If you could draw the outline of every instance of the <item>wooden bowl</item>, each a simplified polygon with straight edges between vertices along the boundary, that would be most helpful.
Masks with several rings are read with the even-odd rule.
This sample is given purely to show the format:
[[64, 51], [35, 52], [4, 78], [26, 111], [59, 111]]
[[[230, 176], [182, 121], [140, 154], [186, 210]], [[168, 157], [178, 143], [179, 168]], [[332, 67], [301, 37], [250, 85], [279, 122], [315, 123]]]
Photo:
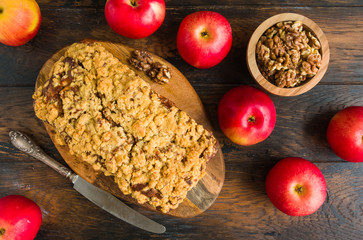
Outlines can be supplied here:
[[[304, 16], [298, 14], [292, 13], [282, 13], [269, 18], [262, 23], [253, 33], [248, 44], [247, 51], [247, 62], [248, 68], [250, 73], [259, 85], [270, 93], [281, 96], [295, 96], [306, 92], [314, 87], [323, 77], [328, 67], [329, 60], [330, 56], [330, 52], [328, 42], [326, 37], [320, 27], [310, 19]], [[321, 50], [322, 62], [321, 66], [316, 75], [312, 78], [305, 81], [300, 85], [296, 87], [288, 88], [283, 88], [279, 87], [272, 83], [263, 76], [260, 71], [257, 64], [256, 57], [256, 46], [260, 38], [264, 33], [268, 29], [279, 22], [283, 21], [301, 21], [303, 25], [313, 32], [320, 42], [321, 46]]]

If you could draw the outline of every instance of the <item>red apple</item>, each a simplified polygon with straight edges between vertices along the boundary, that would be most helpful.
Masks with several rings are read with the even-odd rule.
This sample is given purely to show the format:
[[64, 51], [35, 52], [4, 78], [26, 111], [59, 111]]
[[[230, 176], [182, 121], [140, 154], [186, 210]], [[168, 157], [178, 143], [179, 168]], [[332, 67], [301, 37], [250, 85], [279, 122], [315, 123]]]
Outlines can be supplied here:
[[41, 211], [38, 205], [31, 200], [23, 196], [17, 195], [9, 195], [0, 199], [0, 240], [30, 240], [34, 239], [41, 225], [42, 217]]
[[105, 16], [108, 23], [112, 29], [116, 32], [121, 35], [129, 38], [138, 39], [146, 37], [152, 34], [160, 27], [164, 20], [165, 16], [165, 4], [164, 0], [107, 0], [105, 8]]
[[184, 18], [179, 28], [177, 36], [177, 46], [179, 53], [183, 59], [194, 67], [204, 69], [212, 67], [218, 64], [226, 57], [232, 46], [232, 31], [229, 22], [220, 13], [209, 11], [199, 11], [191, 14]]
[[327, 139], [330, 146], [333, 151], [341, 158], [347, 161], [356, 162], [363, 162], [363, 107], [359, 106], [353, 106], [344, 109], [334, 115], [329, 124], [327, 131]]
[[41, 15], [39, 7], [35, 0], [0, 0], [0, 42], [6, 45], [13, 46], [19, 46], [24, 44], [31, 40], [37, 33], [40, 25], [41, 19]]
[[224, 134], [232, 141], [240, 145], [252, 145], [260, 142], [266, 139], [270, 135], [274, 128], [276, 120], [276, 112], [275, 107], [271, 99], [267, 94], [260, 90], [250, 86], [242, 86], [234, 88], [225, 94], [219, 104], [218, 113], [219, 125]]
[[265, 185], [267, 194], [271, 202], [281, 211], [292, 216], [305, 216], [313, 213], [318, 210], [326, 199], [326, 183], [324, 177], [319, 168], [309, 161], [302, 158], [295, 158], [291, 157], [280, 160], [270, 171], [267, 176]]

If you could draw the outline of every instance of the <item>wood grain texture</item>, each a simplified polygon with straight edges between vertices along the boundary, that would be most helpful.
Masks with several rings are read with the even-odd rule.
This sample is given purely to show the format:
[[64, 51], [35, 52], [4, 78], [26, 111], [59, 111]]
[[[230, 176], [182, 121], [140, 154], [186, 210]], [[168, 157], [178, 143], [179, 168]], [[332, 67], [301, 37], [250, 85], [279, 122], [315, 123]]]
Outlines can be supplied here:
[[[35, 201], [42, 208], [43, 220], [42, 225], [36, 239], [157, 239], [161, 238], [178, 239], [194, 239], [198, 238], [209, 239], [339, 239], [359, 239], [363, 233], [362, 228], [363, 215], [361, 210], [363, 201], [362, 176], [362, 165], [351, 163], [316, 163], [326, 178], [328, 190], [328, 197], [322, 207], [315, 213], [306, 217], [290, 217], [280, 212], [271, 205], [264, 191], [264, 180], [270, 168], [276, 163], [278, 159], [273, 159], [264, 163], [244, 163], [242, 168], [227, 170], [226, 175], [226, 183], [219, 197], [213, 206], [203, 214], [191, 219], [181, 219], [155, 214], [135, 205], [131, 205], [134, 209], [166, 226], [167, 232], [160, 236], [155, 234], [149, 234], [125, 223], [106, 213], [76, 192], [64, 178], [41, 163], [24, 154], [13, 154], [1, 160], [2, 164], [0, 178], [1, 184], [0, 197], [10, 194], [21, 194]], [[2, 147], [4, 143], [2, 135], [1, 140]], [[231, 162], [239, 159], [230, 159]]]
[[[161, 236], [146, 233], [128, 225], [99, 209], [72, 189], [72, 185], [56, 172], [29, 156], [18, 151], [10, 144], [8, 133], [11, 129], [18, 129], [28, 134], [48, 153], [62, 164], [66, 164], [59, 154], [47, 135], [42, 123], [34, 115], [31, 98], [34, 87], [0, 88], [0, 103], [0, 110], [2, 114], [0, 118], [0, 197], [10, 194], [22, 194], [34, 200], [41, 206], [43, 214], [43, 223], [37, 239], [103, 239], [107, 238], [118, 239], [155, 239], [159, 238], [184, 239], [204, 238], [217, 239], [323, 239], [332, 238], [359, 239], [362, 233], [362, 171], [362, 165], [345, 162], [333, 154], [325, 139], [327, 125], [331, 117], [338, 111], [348, 106], [361, 104], [363, 100], [363, 86], [331, 86], [319, 85], [305, 94], [288, 99], [275, 96], [271, 96], [277, 108], [277, 124], [272, 134], [266, 141], [251, 147], [237, 146], [224, 137], [218, 126], [217, 117], [217, 105], [224, 93], [236, 85], [218, 85], [198, 84], [194, 86], [205, 106], [216, 135], [221, 144], [226, 162], [226, 177], [224, 186], [217, 200], [205, 213], [190, 219], [178, 219], [153, 213], [135, 205], [130, 205], [145, 215], [167, 226], [167, 232]], [[286, 216], [274, 208], [269, 202], [264, 190], [264, 179], [271, 167], [279, 160], [288, 156], [301, 156], [314, 162], [322, 171], [326, 179], [329, 191], [329, 197], [321, 209], [311, 216], [294, 218]]]
[[[264, 162], [271, 158], [276, 159], [292, 156], [300, 156], [316, 162], [345, 162], [331, 151], [326, 140], [326, 130], [331, 117], [340, 110], [352, 105], [363, 105], [363, 86], [338, 85], [318, 85], [307, 93], [291, 98], [286, 98], [270, 95], [275, 105], [277, 113], [277, 120], [275, 128], [269, 138], [258, 144], [248, 147], [244, 147], [234, 144], [224, 136], [218, 125], [217, 110], [219, 102], [227, 91], [239, 85], [215, 84], [195, 84], [194, 88], [202, 101], [211, 122], [214, 133], [220, 143], [226, 163], [226, 169], [237, 169], [242, 168], [245, 162]], [[46, 132], [41, 121], [36, 118], [33, 109], [31, 97], [34, 91], [34, 87], [0, 87], [0, 102], [7, 103], [0, 105], [1, 116], [0, 121], [1, 132], [4, 136], [3, 142], [8, 139], [8, 132], [12, 129], [24, 130], [29, 135], [36, 138], [37, 142], [48, 152], [53, 152], [55, 149]]]
[[[155, 53], [168, 61], [179, 69], [192, 84], [196, 83], [249, 84], [255, 82], [248, 72], [246, 61], [246, 48], [253, 31], [267, 18], [282, 12], [293, 12], [304, 15], [317, 23], [324, 32], [329, 42], [331, 53], [331, 58], [328, 71], [319, 84], [363, 84], [363, 57], [361, 53], [363, 46], [363, 41], [359, 41], [363, 31], [362, 7], [300, 8], [286, 7], [282, 9], [278, 7], [260, 7], [244, 6], [220, 7], [216, 6], [202, 7], [196, 6], [176, 7], [167, 11], [164, 23], [152, 36], [138, 40], [133, 40], [122, 37], [112, 31], [105, 20], [103, 10], [71, 8], [60, 11], [48, 10], [43, 11], [43, 20], [38, 34], [32, 41], [25, 45], [17, 48], [0, 45], [0, 55], [5, 57], [0, 58], [0, 86], [33, 86], [41, 67], [52, 54], [66, 45], [87, 38], [121, 43], [136, 48], [143, 48]], [[230, 53], [220, 64], [212, 68], [203, 70], [194, 68], [181, 59], [176, 48], [176, 36], [179, 25], [186, 15], [197, 10], [211, 10], [219, 12], [226, 17], [232, 26], [233, 44]]]
[[[36, 37], [26, 45], [14, 48], [0, 45], [0, 197], [11, 194], [25, 195], [39, 204], [43, 214], [43, 222], [36, 239], [94, 239], [287, 239], [291, 240], [332, 239], [357, 240], [363, 237], [363, 205], [362, 164], [345, 162], [332, 152], [326, 140], [326, 129], [330, 119], [336, 112], [348, 106], [363, 105], [363, 40], [363, 0], [342, 1], [328, 0], [317, 1], [307, 0], [288, 1], [238, 0], [188, 0], [182, 1], [166, 0], [167, 11], [164, 23], [152, 36], [139, 40], [128, 39], [115, 34], [105, 21], [103, 9], [106, 0], [37, 0], [42, 10], [42, 24]], [[75, 191], [67, 180], [45, 165], [18, 151], [10, 144], [8, 133], [11, 129], [18, 129], [29, 135], [48, 153], [62, 164], [66, 164], [51, 141], [42, 123], [34, 115], [31, 96], [34, 91], [35, 80], [41, 67], [51, 55], [62, 47], [85, 38], [90, 38], [121, 43], [135, 48], [146, 49], [157, 54], [178, 68], [190, 82], [202, 101], [222, 148], [226, 166], [225, 182], [219, 197], [207, 211], [193, 218], [181, 219], [155, 213], [134, 204], [129, 204], [137, 211], [166, 226], [167, 230], [163, 235], [150, 234], [127, 224], [101, 210]], [[232, 88], [244, 84], [258, 86], [248, 72], [245, 55], [247, 44], [254, 30], [267, 18], [283, 12], [291, 12], [301, 14], [313, 20], [325, 32], [331, 51], [331, 59], [327, 73], [317, 86], [302, 95], [287, 98], [270, 95], [277, 109], [276, 127], [269, 138], [254, 146], [244, 147], [234, 144], [225, 137], [218, 126], [217, 113], [218, 104], [223, 95]], [[264, 189], [264, 181], [267, 173], [278, 160], [291, 156], [303, 157], [315, 163], [322, 171], [326, 179], [328, 190], [328, 197], [322, 207], [313, 215], [302, 217], [290, 217], [281, 213], [269, 202]], [[192, 67], [182, 60], [176, 48], [176, 35], [180, 23], [187, 14], [201, 10], [214, 10], [225, 16], [232, 26], [233, 36], [233, 46], [227, 57], [218, 65], [210, 69], [201, 70]]]
[[[222, 1], [216, 0], [187, 0], [179, 1], [165, 0], [166, 7], [185, 6], [203, 6], [207, 7], [212, 6], [220, 6], [257, 5], [268, 5], [266, 6], [280, 5], [282, 1], [276, 0], [271, 0], [267, 2], [263, 0], [226, 0]], [[69, 7], [86, 8], [98, 8], [102, 9], [105, 5], [106, 0], [75, 0], [71, 1], [57, 0], [37, 0], [38, 4], [39, 4], [41, 9], [60, 8]], [[323, 6], [327, 7], [346, 6], [363, 6], [362, 1], [358, 0], [343, 0], [339, 1], [333, 0], [323, 0], [319, 1], [309, 0], [297, 0], [295, 1], [285, 1], [284, 4], [288, 6], [297, 6], [295, 7], [304, 6], [302, 7], [311, 6]]]
[[[259, 25], [252, 35], [249, 41], [247, 48], [247, 63], [248, 69], [250, 73], [253, 77], [256, 82], [265, 90], [273, 94], [281, 96], [294, 96], [302, 94], [308, 91], [319, 83], [322, 78], [327, 71], [330, 57], [330, 53], [329, 46], [326, 36], [318, 25], [310, 19], [302, 15], [293, 13], [283, 13], [271, 17], [267, 19]], [[275, 85], [275, 83], [272, 83], [262, 75], [258, 67], [256, 57], [256, 47], [259, 40], [264, 33], [270, 28], [276, 24], [285, 21], [298, 21], [303, 23], [304, 27], [306, 27], [316, 36], [319, 41], [321, 45], [320, 52], [321, 50], [321, 65], [318, 72], [313, 78], [309, 79], [300, 85], [292, 88], [282, 88]]]
[[[150, 84], [152, 90], [171, 101], [180, 109], [184, 111], [198, 123], [213, 132], [211, 124], [207, 116], [202, 103], [193, 88], [183, 74], [172, 65], [163, 59], [151, 53], [150, 54], [155, 62], [159, 62], [167, 66], [170, 70], [172, 76], [167, 84], [158, 84], [153, 81], [142, 71], [134, 70], [145, 81]], [[177, 208], [166, 213], [171, 216], [187, 218], [195, 216], [202, 213], [210, 207], [218, 196], [222, 188], [224, 180], [225, 169], [223, 157], [220, 147], [218, 143], [216, 155], [207, 163], [206, 174], [198, 183], [194, 188], [189, 191], [186, 198]], [[99, 171], [94, 170], [91, 165], [84, 161], [79, 157], [71, 155], [67, 146], [61, 146], [56, 144], [56, 147], [71, 169], [87, 181], [109, 192], [118, 197], [133, 203], [137, 205], [137, 201], [129, 195], [124, 195], [114, 181], [113, 177], [107, 177]], [[117, 44], [109, 42], [97, 42], [103, 46], [124, 64], [133, 69], [128, 60], [135, 49], [129, 47], [121, 44]], [[68, 47], [64, 47], [52, 56], [43, 66], [38, 76], [36, 83], [36, 88], [42, 85], [46, 82], [54, 64], [65, 52]], [[44, 123], [47, 131], [53, 142], [55, 142], [56, 129], [47, 123]], [[141, 204], [146, 208], [157, 211], [149, 204]], [[88, 39], [81, 41], [87, 43], [96, 41]]]

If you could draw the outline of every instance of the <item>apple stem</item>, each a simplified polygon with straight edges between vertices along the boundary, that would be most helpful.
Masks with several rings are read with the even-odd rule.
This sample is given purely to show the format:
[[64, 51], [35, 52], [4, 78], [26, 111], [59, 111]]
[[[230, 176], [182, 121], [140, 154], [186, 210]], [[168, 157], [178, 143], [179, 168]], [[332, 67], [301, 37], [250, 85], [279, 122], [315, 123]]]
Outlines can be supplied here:
[[298, 193], [302, 193], [303, 192], [303, 188], [301, 186], [297, 186], [295, 189]]
[[201, 35], [204, 39], [205, 38], [209, 36], [207, 31], [203, 31], [202, 33], [201, 31]]
[[2, 237], [5, 233], [5, 228], [0, 228], [0, 237]]
[[251, 116], [248, 118], [248, 122], [253, 122], [254, 124], [256, 120], [254, 116]]
[[1, 6], [0, 8], [0, 14], [4, 13], [3, 12], [3, 8]]
[[131, 0], [130, 2], [133, 7], [136, 7], [137, 5], [137, 4], [136, 0]]

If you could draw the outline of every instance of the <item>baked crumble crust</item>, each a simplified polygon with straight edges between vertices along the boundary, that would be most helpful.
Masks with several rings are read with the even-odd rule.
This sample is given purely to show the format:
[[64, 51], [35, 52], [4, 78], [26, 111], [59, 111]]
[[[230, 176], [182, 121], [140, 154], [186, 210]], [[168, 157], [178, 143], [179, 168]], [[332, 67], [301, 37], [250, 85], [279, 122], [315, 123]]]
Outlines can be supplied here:
[[165, 213], [178, 207], [189, 191], [205, 174], [206, 164], [216, 153], [216, 140], [210, 131], [205, 129], [166, 99], [151, 90], [150, 85], [139, 77], [136, 73], [116, 58], [101, 45], [96, 43], [75, 43], [69, 47], [65, 54], [54, 65], [47, 80], [43, 86], [39, 86], [33, 96], [34, 100], [34, 107], [37, 117], [55, 127], [56, 131], [56, 144], [67, 145], [71, 154], [75, 155], [92, 165], [95, 170], [101, 171], [107, 176], [113, 176], [121, 191], [126, 195], [131, 194], [140, 204], [147, 203]]

